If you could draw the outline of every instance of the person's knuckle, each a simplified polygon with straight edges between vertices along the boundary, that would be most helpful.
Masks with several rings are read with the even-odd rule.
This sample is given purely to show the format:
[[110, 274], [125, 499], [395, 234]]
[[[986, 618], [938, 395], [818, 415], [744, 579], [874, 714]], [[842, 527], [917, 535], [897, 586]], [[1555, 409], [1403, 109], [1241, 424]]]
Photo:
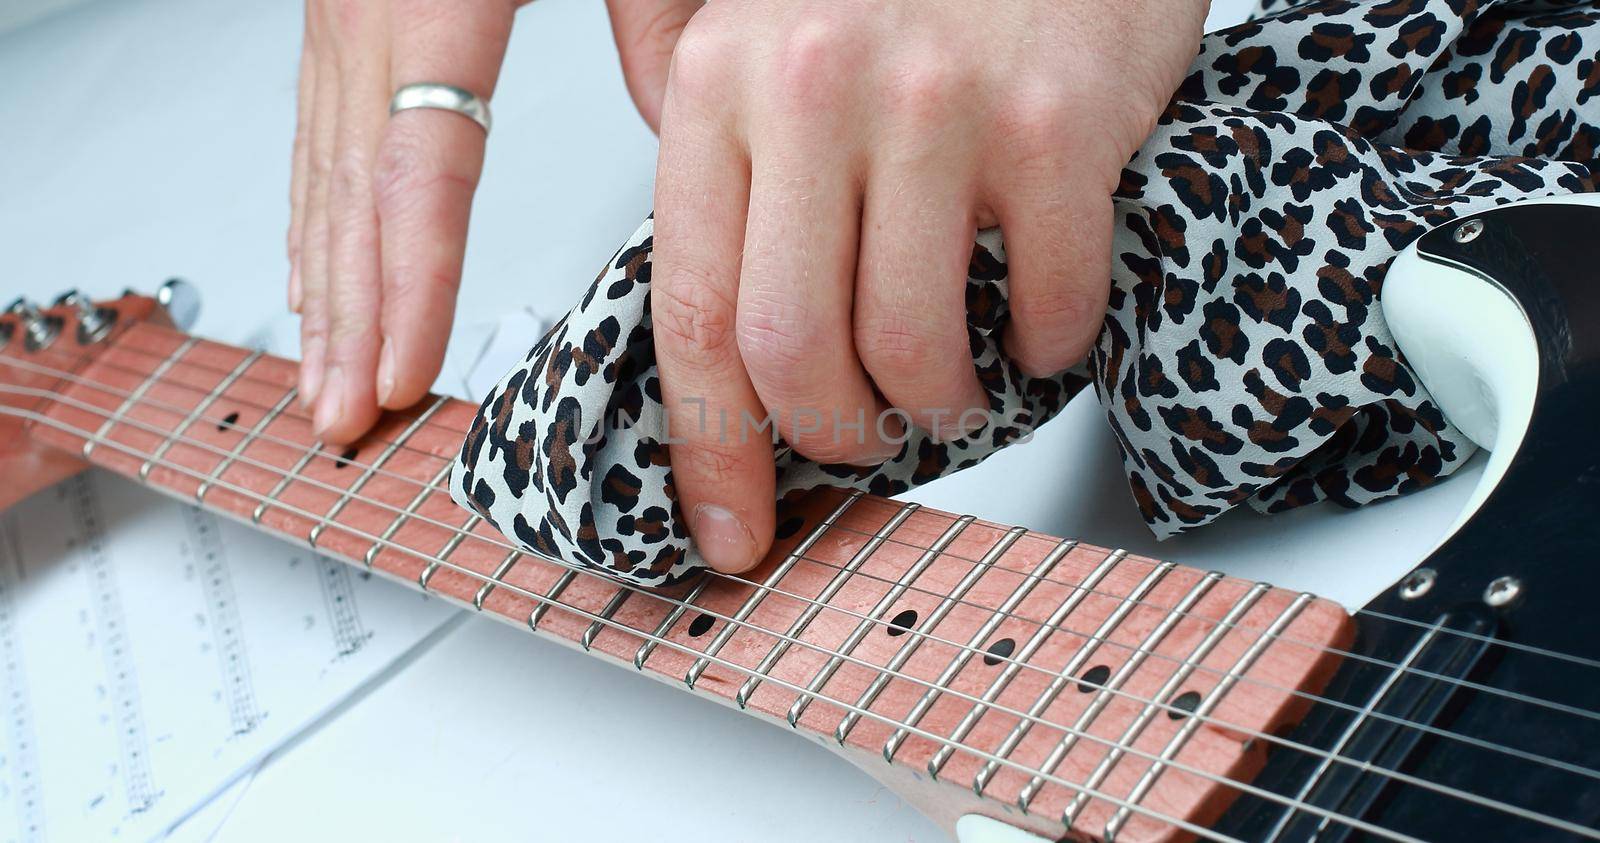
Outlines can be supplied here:
[[329, 191], [330, 198], [337, 203], [345, 203], [367, 191], [370, 177], [370, 162], [356, 150], [344, 150], [335, 156], [330, 174]]
[[372, 324], [370, 319], [339, 318], [333, 321], [327, 333], [327, 337], [330, 343], [334, 348], [339, 349], [358, 346], [371, 339], [372, 333]]
[[371, 186], [380, 214], [402, 209], [419, 196], [432, 191], [460, 192], [470, 196], [476, 185], [473, 178], [443, 164], [432, 140], [413, 125], [403, 126], [392, 121], [381, 142], [372, 165]]
[[806, 109], [835, 105], [839, 91], [847, 84], [850, 77], [853, 51], [849, 27], [834, 16], [822, 14], [798, 22], [783, 35], [780, 47], [773, 54], [772, 78], [782, 101], [792, 107]]
[[418, 268], [401, 263], [396, 266], [385, 280], [388, 292], [393, 294], [397, 300], [419, 299], [423, 301], [432, 301], [431, 293], [442, 291], [453, 295], [459, 286], [459, 273], [447, 268]]
[[733, 482], [746, 475], [752, 467], [745, 459], [726, 443], [720, 442], [713, 436], [710, 440], [698, 442], [691, 446], [675, 447], [672, 452], [674, 473], [681, 477], [688, 477], [715, 486], [720, 486]]
[[946, 59], [934, 56], [922, 56], [903, 61], [893, 68], [889, 84], [885, 86], [885, 107], [900, 122], [920, 127], [944, 122], [962, 94], [963, 84], [960, 74]]
[[914, 376], [925, 369], [930, 359], [930, 341], [926, 328], [920, 321], [903, 313], [890, 312], [869, 316], [857, 321], [854, 341], [865, 366], [875, 377], [901, 379]]
[[1088, 297], [1078, 290], [1061, 283], [1051, 283], [1029, 291], [1025, 295], [1012, 297], [1011, 305], [1014, 317], [1032, 324], [1052, 327], [1064, 333], [1085, 325], [1094, 319], [1096, 315], [1090, 311], [1091, 304]]
[[1004, 98], [998, 108], [995, 117], [996, 130], [1005, 141], [1028, 156], [1054, 153], [1060, 151], [1074, 126], [1072, 101], [1066, 94], [1048, 85], [1021, 85]]
[[748, 368], [773, 381], [789, 384], [794, 382], [814, 350], [816, 334], [803, 311], [790, 304], [770, 296], [756, 298], [740, 310], [737, 321], [737, 341], [739, 350]]
[[719, 290], [709, 272], [685, 264], [666, 269], [653, 285], [651, 306], [652, 322], [659, 346], [681, 365], [711, 367], [724, 361], [730, 353], [736, 350], [734, 305]]
[[724, 87], [734, 61], [737, 42], [727, 24], [712, 16], [695, 15], [684, 28], [674, 47], [669, 78], [669, 88], [675, 95], [698, 99], [726, 94]]

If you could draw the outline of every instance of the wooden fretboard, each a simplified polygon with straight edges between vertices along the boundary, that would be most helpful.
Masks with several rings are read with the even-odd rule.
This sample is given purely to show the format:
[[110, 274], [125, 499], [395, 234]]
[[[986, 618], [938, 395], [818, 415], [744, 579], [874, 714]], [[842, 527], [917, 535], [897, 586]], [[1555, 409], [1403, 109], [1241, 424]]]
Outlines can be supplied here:
[[434, 397], [405, 412], [389, 414], [357, 448], [319, 448], [294, 393], [296, 364], [141, 323], [120, 332], [91, 358], [71, 342], [29, 353], [16, 340], [0, 348], [0, 380], [8, 363], [31, 374], [73, 372], [44, 383], [32, 436], [173, 495], [519, 625], [845, 746], [858, 759], [877, 755], [948, 785], [953, 805], [981, 796], [980, 810], [1059, 835], [1064, 818], [1083, 836], [1166, 840], [1212, 821], [1263, 762], [1265, 745], [1251, 738], [1292, 722], [1331, 674], [1351, 627], [1339, 606], [1298, 593], [869, 496], [822, 490], [786, 515], [784, 535], [763, 567], [740, 577], [713, 575], [671, 592], [640, 589], [526, 554], [451, 501], [444, 484], [475, 407]]

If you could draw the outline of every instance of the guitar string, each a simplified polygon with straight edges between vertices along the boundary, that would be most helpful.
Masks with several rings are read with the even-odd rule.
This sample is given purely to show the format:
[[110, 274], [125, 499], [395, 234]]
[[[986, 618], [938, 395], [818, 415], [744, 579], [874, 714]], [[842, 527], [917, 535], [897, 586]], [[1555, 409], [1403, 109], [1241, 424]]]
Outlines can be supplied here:
[[[1085, 794], [1216, 839], [1219, 835], [1201, 830], [1185, 821], [1106, 794], [1091, 787], [1078, 785], [1006, 757], [980, 750], [892, 718], [787, 681], [631, 627], [607, 617], [552, 599], [357, 529], [341, 526], [343, 530], [431, 563], [437, 563], [472, 579], [504, 588], [555, 609], [568, 611], [598, 623], [679, 651], [698, 660], [714, 662], [736, 672], [842, 708], [934, 742]], [[872, 671], [931, 689], [940, 693], [984, 706], [988, 710], [1015, 716], [1047, 729], [1089, 740], [1175, 770], [1179, 770], [1293, 810], [1304, 811], [1373, 834], [1395, 840], [1424, 843], [1416, 838], [1293, 798], [1286, 797], [1242, 781], [1212, 774], [1171, 758], [1165, 758], [1113, 740], [1031, 717], [1021, 712], [897, 671], [890, 671], [845, 654], [668, 597], [628, 583], [620, 583], [580, 569], [570, 569], [640, 595], [711, 614], [735, 626], [860, 665]], [[1600, 832], [1554, 817], [1477, 794], [1380, 768], [1368, 762], [1356, 762], [1303, 746], [1303, 751], [1389, 778], [1583, 836], [1600, 839]], [[154, 455], [31, 411], [4, 408], [6, 412], [28, 418], [140, 458]], [[206, 474], [163, 459], [155, 458], [162, 467], [205, 480]], [[227, 487], [250, 500], [268, 501], [272, 499], [223, 480], [214, 483]], [[318, 516], [292, 505], [272, 501], [272, 505], [315, 520]], [[464, 600], [436, 591], [446, 598], [465, 604]], [[0, 391], [16, 391], [10, 387], [0, 387]], [[44, 390], [28, 390], [41, 395]], [[1215, 722], [1200, 717], [1201, 722]]]
[[[1155, 756], [1121, 744], [1029, 715], [992, 701], [986, 702], [969, 694], [896, 671], [884, 669], [847, 654], [832, 650], [734, 618], [630, 584], [618, 583], [593, 572], [569, 567], [559, 561], [535, 554], [528, 554], [601, 580], [608, 585], [626, 588], [631, 592], [657, 598], [663, 601], [716, 616], [732, 625], [745, 629], [857, 664], [879, 674], [901, 679], [926, 687], [939, 693], [970, 701], [989, 710], [1012, 715], [1036, 725], [1068, 735], [1089, 739], [1099, 743], [1157, 761]], [[1255, 737], [1334, 762], [1356, 767], [1364, 772], [1374, 773], [1389, 779], [1403, 782], [1439, 793], [1543, 824], [1593, 835], [1600, 840], [1600, 832], [1593, 832], [1554, 816], [1544, 814], [1450, 786], [1380, 767], [1369, 762], [1359, 762], [1337, 756], [1329, 752], [1244, 727], [1205, 717], [1195, 717], [1201, 722], [1221, 724], [1250, 734]], [[400, 550], [422, 559], [441, 564], [470, 577], [498, 587], [509, 587], [518, 592], [525, 591], [491, 576], [479, 573], [450, 562], [398, 545]], [[204, 473], [164, 460], [152, 454], [146, 454], [150, 459], [166, 467], [202, 479], [206, 477]], [[85, 431], [36, 413], [7, 409], [16, 414], [25, 414], [61, 429], [70, 428], [77, 431], [81, 437]], [[108, 418], [115, 418], [113, 414], [61, 395], [55, 400], [64, 400], [77, 405], [86, 412]], [[0, 386], [0, 391], [51, 397], [51, 392], [41, 389]], [[339, 525], [339, 529], [396, 547], [395, 543], [345, 525]], [[234, 489], [246, 497], [267, 501], [272, 499], [220, 480], [214, 482]], [[319, 521], [320, 517], [298, 507], [273, 501], [271, 505], [283, 509], [296, 511], [314, 521]], [[1152, 707], [1175, 711], [1174, 707], [1127, 693], [1123, 695]], [[1220, 784], [1227, 782], [1243, 785], [1245, 783], [1187, 768], [1191, 772]], [[118, 449], [138, 456], [142, 455], [134, 449], [95, 434], [94, 441], [116, 445]], [[1171, 759], [1159, 762], [1175, 768], [1184, 769], [1186, 767]], [[954, 748], [969, 749], [963, 745], [953, 741], [941, 741]], [[1304, 809], [1328, 816], [1314, 806], [1305, 805]], [[762, 677], [761, 682], [772, 678], [753, 670], [750, 675]], [[827, 696], [805, 692], [809, 696], [827, 700]], [[1118, 692], [1102, 685], [1100, 690], [1112, 693]], [[123, 422], [144, 426], [135, 420]], [[555, 606], [569, 608], [556, 601]], [[162, 490], [174, 495], [173, 490]], [[624, 625], [624, 630], [635, 631]], [[1196, 716], [1187, 712], [1184, 716]]]
[[[1486, 749], [1548, 766], [1557, 767], [1576, 774], [1593, 778], [1597, 777], [1597, 772], [1559, 759], [1544, 758], [1513, 747], [1503, 746], [1484, 741], [1465, 735], [1434, 727], [1430, 724], [1420, 724], [1380, 712], [1376, 712], [1372, 714], [1378, 719], [1388, 720], [1403, 726], [1454, 739], [1460, 742], [1479, 746]], [[1329, 705], [1354, 711], [1355, 707], [1341, 702], [1322, 698], [1299, 689], [1281, 687], [1262, 682], [1251, 677], [1244, 677], [1245, 681], [1255, 684], [1268, 686], [1273, 689], [1304, 698], [1316, 702], [1321, 702]], [[1328, 652], [1346, 655], [1356, 658], [1376, 662], [1392, 668], [1397, 666], [1360, 654], [1353, 654], [1327, 647], [1306, 642], [1297, 642], [1310, 647], [1317, 647]], [[1418, 669], [1401, 668], [1406, 671], [1435, 678], [1456, 684], [1464, 684], [1451, 677], [1445, 677]], [[342, 495], [346, 490], [336, 486], [321, 483], [310, 478], [303, 478], [304, 481], [319, 485], [331, 492]], [[1048, 626], [1034, 619], [1007, 613], [1007, 616], [1041, 628]], [[455, 526], [435, 521], [424, 516], [417, 516], [418, 519], [432, 523], [443, 529], [460, 532]], [[362, 501], [394, 511], [399, 511], [381, 502], [368, 500], [358, 495], [348, 496], [353, 500]], [[803, 603], [815, 603], [807, 598], [786, 592], [781, 589], [769, 589], [773, 592], [791, 597]], [[1237, 624], [1222, 624], [1209, 618], [1197, 616], [1201, 622], [1213, 625], [1224, 625], [1239, 629], [1251, 629]], [[90, 387], [106, 392], [120, 392], [112, 388], [97, 384], [89, 383]], [[1550, 706], [1559, 706], [1560, 704], [1528, 698], [1523, 701]], [[1170, 607], [1143, 601], [1130, 601], [1146, 605], [1150, 605], [1159, 609], [1170, 610]], [[1482, 686], [1488, 691], [1503, 695], [1520, 696], [1510, 692], [1503, 692], [1498, 689]], [[1114, 647], [1122, 649], [1133, 649], [1128, 645], [1117, 642], [1105, 642], [1110, 644]], [[808, 560], [823, 567], [838, 570], [833, 566], [820, 560]], [[727, 577], [731, 580], [754, 587], [755, 584], [741, 578]], [[1165, 654], [1153, 654], [1164, 660], [1176, 662], [1181, 661]], [[939, 598], [944, 596], [924, 589], [918, 588], [914, 590]], [[1297, 641], [1289, 636], [1275, 635], [1273, 640]], [[509, 544], [497, 542], [492, 542], [507, 550], [518, 550]], [[958, 601], [977, 608], [981, 611], [989, 611], [986, 607], [964, 601]], [[1218, 672], [1213, 668], [1202, 666], [1198, 668], [1204, 672], [1213, 673]], [[1058, 627], [1052, 627], [1051, 632], [1064, 631], [1074, 635], [1082, 635], [1068, 630], [1062, 630]], [[301, 450], [301, 443], [285, 442], [296, 450]], [[881, 619], [869, 619], [862, 616], [863, 619], [880, 625], [884, 623]], [[834, 525], [839, 529], [858, 532], [843, 525]], [[281, 471], [277, 466], [265, 465], [268, 470]], [[478, 536], [473, 536], [475, 540], [488, 542], [491, 540]], [[255, 461], [244, 457], [243, 462], [261, 465]], [[890, 581], [875, 577], [868, 577], [888, 584]], [[910, 545], [906, 545], [920, 552], [925, 549]], [[1103, 593], [1114, 599], [1118, 599], [1118, 595]], [[948, 641], [953, 646], [971, 649]], [[177, 408], [178, 412], [183, 413], [188, 412], [182, 408]], [[1029, 669], [1040, 670], [1030, 665], [1024, 665]], [[1588, 714], [1580, 710], [1575, 712], [1579, 714]], [[1017, 573], [1006, 569], [1002, 569], [1008, 573]], [[1089, 593], [1101, 593], [1091, 589]], [[430, 487], [438, 492], [438, 487]], [[829, 607], [837, 611], [841, 611], [834, 607]], [[206, 447], [217, 450], [208, 445]]]
[[[1355, 705], [1327, 698], [1296, 688], [1285, 687], [1249, 676], [1239, 676], [1202, 664], [1194, 664], [1164, 653], [1152, 652], [1146, 655], [1179, 665], [1189, 664], [1200, 672], [1233, 677], [1237, 680], [1355, 713], [1366, 718], [1377, 719], [1524, 760], [1600, 780], [1600, 772], [1569, 762], [1532, 753], [1382, 712], [1368, 712]], [[405, 515], [404, 510], [378, 500], [347, 493], [348, 489], [301, 475], [297, 480], [349, 499], [383, 509], [501, 549], [525, 554], [571, 568], [568, 564], [490, 537], [481, 536], [420, 514]], [[792, 599], [803, 605], [844, 614], [876, 626], [890, 626], [890, 621], [815, 600], [774, 586], [763, 586], [737, 576], [711, 572], [722, 579]], [[1081, 591], [1150, 608], [1214, 627], [1224, 627], [1240, 631], [1266, 633], [1265, 629], [1215, 619], [1193, 612], [1175, 612], [1172, 606], [1145, 600], [1128, 600], [1126, 596], [1090, 588]], [[1418, 675], [1438, 681], [1455, 682], [1454, 678], [1316, 644], [1281, 634], [1271, 634], [1269, 640], [1296, 644], [1330, 653], [1373, 662], [1402, 674]], [[1004, 613], [1006, 617], [1042, 630], [1048, 629], [1047, 634], [1062, 633], [1121, 650], [1137, 650], [1133, 645], [1108, 640], [1012, 613]], [[1020, 589], [1024, 583], [1050, 581], [1043, 577], [997, 566], [972, 563], [976, 566], [1022, 577], [1016, 588]], [[968, 644], [962, 644], [927, 633], [917, 633], [920, 637], [975, 655], [986, 651]], [[270, 473], [284, 474], [282, 467], [233, 454], [234, 461], [258, 467]], [[994, 657], [1022, 668], [1054, 677], [1053, 673], [1044, 668], [1007, 657]], [[950, 599], [948, 595], [908, 584], [903, 590], [918, 592], [942, 601]], [[843, 571], [842, 567], [803, 554], [799, 558], [828, 570]], [[153, 434], [171, 437], [167, 432], [133, 419], [123, 421]], [[989, 607], [969, 601], [957, 599], [950, 602], [993, 614], [999, 614]], [[854, 533], [871, 538], [880, 538], [836, 522], [827, 529]], [[898, 582], [856, 570], [854, 574], [894, 587]], [[185, 444], [223, 454], [219, 447], [196, 440]], [[113, 393], [119, 390], [92, 383], [85, 383], [92, 388]], [[1483, 685], [1490, 692], [1516, 697], [1520, 695]], [[929, 549], [906, 543], [901, 546], [925, 554]], [[1123, 696], [1129, 695], [1116, 689], [1103, 689], [1110, 693]], [[1559, 705], [1529, 698], [1530, 702], [1548, 705]], [[444, 493], [438, 486], [427, 486], [433, 492]], [[318, 520], [338, 527], [324, 516]], [[880, 540], [887, 544], [891, 539], [885, 535]], [[1239, 724], [1228, 724], [1240, 729], [1249, 729]], [[1156, 703], [1166, 709], [1172, 709], [1171, 705]], [[1266, 740], [1275, 740], [1275, 736], [1263, 735]], [[1138, 702], [1153, 702], [1135, 697]], [[940, 551], [932, 551], [937, 555], [945, 555]]]
[[[1286, 635], [1276, 634], [1273, 639], [1340, 656], [1473, 690], [1589, 719], [1600, 720], [1600, 712], [1592, 712], [1555, 701], [1542, 699], [1464, 679], [1392, 662], [1364, 654], [1352, 652]], [[1600, 772], [1557, 759], [1544, 758], [1510, 747], [1484, 743], [1482, 747], [1594, 778], [1600, 778]], [[68, 378], [78, 378], [75, 382], [93, 389], [122, 397], [133, 398], [133, 393], [80, 378], [75, 375], [19, 360], [20, 365], [45, 373]], [[449, 495], [449, 488], [383, 470], [379, 466], [340, 459], [348, 465], [366, 469], [433, 492]], [[1425, 724], [1417, 723], [1382, 713], [1371, 715], [1405, 726], [1471, 743], [1477, 739]], [[1043, 578], [961, 556], [947, 551], [939, 551], [940, 556], [1022, 577], [1023, 582]], [[1355, 708], [1304, 691], [1276, 686], [1246, 678], [1246, 680], [1308, 699], [1338, 707]], [[1226, 626], [1240, 631], [1265, 632], [1264, 628], [1238, 623], [1227, 623], [1191, 613], [1178, 613], [1183, 616], [1193, 616], [1206, 623]], [[135, 403], [163, 408], [183, 417], [192, 409], [170, 404], [142, 395]], [[305, 452], [305, 444], [268, 435], [258, 432], [254, 439], [279, 443], [297, 452]], [[280, 467], [230, 453], [223, 458], [281, 472]], [[457, 527], [421, 515], [407, 516], [456, 533], [466, 532]], [[191, 421], [209, 421], [241, 431], [245, 428], [237, 423], [200, 414]], [[400, 512], [395, 506], [362, 496], [358, 494], [346, 496], [352, 500]], [[298, 478], [303, 482], [343, 495], [346, 489], [309, 478]], [[201, 388], [158, 378], [158, 382], [204, 395], [209, 394]], [[1007, 612], [1009, 617], [1037, 627], [1048, 626], [1038, 619]], [[518, 546], [475, 535], [471, 538], [492, 543], [506, 550], [522, 550]], [[884, 538], [884, 543], [892, 543], [921, 552], [927, 549], [891, 537]], [[715, 572], [719, 577], [756, 588], [757, 583], [732, 575]], [[1160, 610], [1172, 610], [1171, 606], [1147, 600], [1129, 601]], [[946, 596], [912, 584], [906, 590], [942, 598]], [[863, 578], [894, 585], [894, 581], [865, 572], [855, 572]], [[840, 570], [839, 566], [808, 557], [807, 561], [832, 570]], [[832, 528], [869, 537], [865, 532], [840, 524]], [[989, 611], [988, 607], [965, 600], [957, 600], [956, 604], [972, 606], [982, 611]], [[1119, 595], [1087, 588], [1088, 593], [1121, 599]], [[809, 599], [779, 590], [772, 591], [805, 602]], [[412, 449], [413, 453], [425, 454], [435, 459], [447, 459], [430, 452]], [[1109, 642], [1122, 649], [1131, 649], [1129, 645]], [[1153, 654], [1168, 661], [1174, 658], [1163, 654]], [[137, 370], [122, 369], [131, 374], [143, 374]], [[222, 453], [219, 449], [206, 443], [206, 448]], [[243, 401], [232, 401], [245, 406], [255, 406]], [[378, 443], [396, 444], [385, 440], [374, 440]], [[1201, 666], [1202, 670], [1210, 672], [1216, 669]], [[190, 445], [204, 444], [197, 441]]]
[[[1600, 659], [1557, 651], [1477, 633], [1468, 630], [1442, 629], [1437, 632], [1558, 660], [1566, 661], [1600, 670]], [[1431, 625], [1422, 621], [1363, 607], [1352, 611], [1351, 615], [1363, 615], [1428, 631]], [[364, 440], [373, 444], [396, 445], [397, 449], [440, 459], [439, 455], [379, 437], [369, 437]], [[375, 475], [386, 476], [408, 483], [423, 485], [420, 481], [356, 461], [350, 461], [356, 468], [372, 468]], [[279, 443], [298, 450], [304, 449], [305, 443], [273, 437], [263, 433], [255, 438]], [[117, 346], [118, 350], [124, 350], [156, 360], [163, 360], [166, 356], [140, 348], [129, 346]], [[285, 388], [281, 383], [249, 377], [246, 372], [235, 382], [252, 382], [280, 390]], [[206, 390], [166, 377], [154, 381], [205, 394]], [[229, 374], [226, 370], [197, 362], [185, 362], [181, 365], [200, 369], [222, 376]], [[429, 419], [421, 427], [443, 430], [457, 438], [464, 433]], [[278, 416], [306, 422], [309, 429], [309, 417], [287, 409]], [[149, 323], [143, 323], [151, 329], [165, 332], [175, 337], [188, 336], [173, 329]], [[110, 367], [132, 374], [148, 377], [152, 373], [108, 363]], [[243, 406], [264, 411], [271, 409], [251, 402], [229, 399]], [[199, 340], [219, 348], [237, 351], [230, 346], [205, 340]], [[269, 358], [292, 365], [291, 361], [280, 358]], [[434, 485], [430, 488], [448, 491], [447, 487]], [[89, 354], [81, 354], [78, 359], [87, 359]], [[977, 561], [949, 554], [969, 562]], [[1477, 690], [1491, 691], [1495, 689], [1484, 687]], [[1341, 653], [1359, 658], [1360, 654]], [[1587, 712], [1573, 711], [1571, 713], [1587, 714]], [[244, 429], [238, 425], [230, 425], [237, 429]], [[186, 413], [187, 409], [176, 411]]]

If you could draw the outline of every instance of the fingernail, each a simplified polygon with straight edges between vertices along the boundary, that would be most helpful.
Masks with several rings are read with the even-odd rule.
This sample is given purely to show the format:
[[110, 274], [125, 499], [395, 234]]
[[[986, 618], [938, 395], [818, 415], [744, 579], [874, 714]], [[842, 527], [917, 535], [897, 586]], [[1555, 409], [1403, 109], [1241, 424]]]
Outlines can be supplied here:
[[314, 417], [314, 430], [319, 436], [336, 423], [339, 419], [343, 385], [342, 369], [336, 364], [328, 368]]
[[306, 346], [300, 369], [300, 389], [299, 400], [303, 408], [308, 410], [314, 407], [323, 382], [324, 374], [320, 346], [313, 344]]
[[290, 312], [299, 313], [301, 309], [302, 293], [298, 267], [291, 267], [288, 284], [288, 305]]
[[695, 545], [701, 555], [714, 569], [731, 573], [743, 571], [755, 565], [755, 542], [748, 528], [731, 510], [716, 504], [701, 503], [694, 510], [691, 527]]
[[392, 342], [385, 338], [381, 346], [379, 366], [377, 372], [377, 397], [380, 405], [387, 406], [392, 395], [395, 383], [394, 368], [394, 351]]

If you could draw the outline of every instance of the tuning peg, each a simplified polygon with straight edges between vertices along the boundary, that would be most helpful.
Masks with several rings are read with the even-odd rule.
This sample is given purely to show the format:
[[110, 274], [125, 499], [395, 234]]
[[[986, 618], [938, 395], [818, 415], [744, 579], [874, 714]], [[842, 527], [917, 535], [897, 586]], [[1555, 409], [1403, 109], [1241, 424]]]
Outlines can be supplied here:
[[189, 330], [198, 318], [201, 304], [199, 291], [190, 283], [180, 278], [171, 278], [157, 290], [156, 299], [176, 327], [185, 331]]
[[87, 345], [101, 341], [109, 334], [116, 320], [117, 312], [113, 309], [96, 307], [90, 300], [74, 288], [59, 295], [54, 302], [55, 307], [69, 307], [75, 309], [78, 314], [77, 338], [80, 344]]
[[47, 347], [59, 333], [62, 323], [59, 318], [43, 315], [35, 304], [23, 297], [19, 297], [6, 308], [7, 313], [16, 317], [25, 330], [25, 344], [28, 351], [33, 352]]

